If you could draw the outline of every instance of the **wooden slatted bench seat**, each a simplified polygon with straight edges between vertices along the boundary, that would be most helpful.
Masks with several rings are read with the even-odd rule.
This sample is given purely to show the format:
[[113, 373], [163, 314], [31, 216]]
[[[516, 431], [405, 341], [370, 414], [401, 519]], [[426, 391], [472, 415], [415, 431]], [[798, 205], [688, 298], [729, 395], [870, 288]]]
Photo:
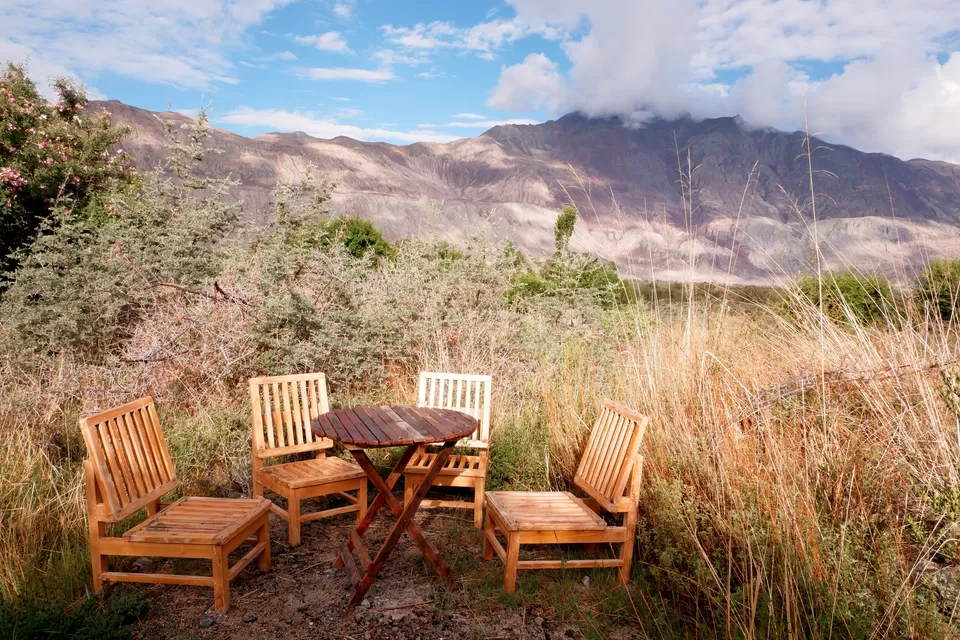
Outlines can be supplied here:
[[[636, 530], [643, 457], [638, 453], [649, 418], [610, 400], [605, 400], [587, 443], [574, 479], [574, 485], [587, 495], [581, 499], [569, 492], [487, 492], [485, 498], [487, 510], [484, 528], [483, 559], [491, 560], [495, 552], [504, 563], [504, 587], [507, 592], [515, 592], [518, 569], [541, 569], [611, 567], [618, 568], [618, 580], [625, 585], [629, 580]], [[573, 544], [592, 545], [604, 543], [620, 545], [620, 554], [616, 558], [564, 560], [519, 560], [520, 546], [524, 544]], [[623, 526], [609, 526], [599, 514], [603, 511], [623, 515]], [[501, 544], [498, 536], [506, 537], [506, 545]]]
[[[479, 425], [474, 433], [458, 442], [458, 446], [475, 450], [477, 455], [451, 455], [433, 480], [431, 486], [467, 487], [474, 490], [473, 501], [430, 499], [423, 499], [421, 506], [469, 509], [474, 510], [474, 525], [479, 529], [482, 525], [483, 500], [487, 468], [490, 427], [490, 408], [492, 380], [490, 376], [447, 373], [423, 372], [420, 376], [418, 391], [418, 406], [425, 408], [441, 408], [461, 411], [476, 418]], [[422, 446], [404, 469], [404, 493], [405, 503], [409, 503], [438, 454]]]
[[[216, 610], [225, 612], [230, 606], [229, 582], [255, 558], [261, 571], [268, 570], [271, 564], [269, 530], [270, 502], [264, 499], [232, 499], [185, 497], [167, 505], [158, 501], [179, 485], [152, 398], [146, 397], [81, 420], [80, 425], [89, 456], [84, 465], [92, 569], [94, 589], [99, 592], [107, 582], [140, 582], [213, 587]], [[109, 571], [109, 555], [211, 559], [212, 576]], [[106, 524], [120, 522], [144, 509], [148, 518], [119, 537], [106, 537]], [[233, 566], [229, 566], [229, 554], [255, 536], [255, 544]]]
[[[324, 453], [334, 445], [332, 440], [315, 436], [311, 428], [312, 421], [329, 411], [325, 376], [322, 372], [255, 378], [249, 381], [252, 418], [252, 460], [253, 494], [262, 497], [264, 487], [284, 498], [287, 503], [287, 510], [271, 502], [272, 511], [287, 521], [289, 546], [298, 546], [301, 541], [301, 523], [356, 511], [358, 522], [364, 517], [367, 507], [367, 479], [360, 466]], [[301, 514], [301, 502], [306, 499], [335, 495], [346, 501], [346, 505], [305, 514]], [[263, 462], [268, 458], [313, 452], [315, 459], [268, 465]]]

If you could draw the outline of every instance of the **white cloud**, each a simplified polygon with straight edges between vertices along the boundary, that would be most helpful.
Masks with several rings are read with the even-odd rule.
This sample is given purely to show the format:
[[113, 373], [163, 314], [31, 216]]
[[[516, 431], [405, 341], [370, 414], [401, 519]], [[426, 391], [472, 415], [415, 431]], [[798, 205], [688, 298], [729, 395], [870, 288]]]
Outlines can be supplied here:
[[264, 56], [258, 57], [257, 60], [262, 61], [287, 61], [298, 60], [297, 56], [293, 53], [289, 51], [283, 51]]
[[382, 65], [387, 67], [397, 65], [417, 66], [429, 62], [429, 58], [418, 52], [411, 55], [398, 52], [392, 49], [383, 49], [375, 52], [372, 57], [376, 61]]
[[341, 0], [336, 2], [332, 10], [334, 14], [343, 19], [348, 20], [353, 17], [355, 9], [355, 0]]
[[334, 97], [333, 99], [338, 102], [351, 102], [351, 98], [345, 97]]
[[[553, 29], [566, 34], [562, 47], [570, 69], [562, 74], [556, 62], [539, 53], [503, 70], [487, 104], [519, 113], [542, 106], [557, 114], [578, 109], [589, 115], [620, 115], [638, 124], [655, 116], [676, 117], [688, 112], [696, 118], [740, 114], [755, 125], [795, 129], [803, 124], [805, 102], [811, 129], [830, 140], [902, 156], [960, 160], [960, 53], [956, 36], [960, 29], [960, 2], [953, 0], [690, 0], [507, 0], [515, 10], [520, 32]], [[411, 31], [429, 41], [429, 28]], [[741, 76], [738, 81], [720, 79]]]
[[340, 53], [352, 53], [346, 41], [338, 31], [331, 31], [320, 34], [303, 36], [292, 36], [293, 41], [299, 44], [307, 46], [312, 46], [321, 51]]
[[564, 79], [557, 69], [557, 65], [542, 53], [529, 54], [522, 63], [505, 68], [501, 73], [499, 81], [486, 104], [492, 108], [515, 112], [525, 112], [546, 107], [553, 112], [564, 108], [568, 101]]
[[312, 79], [317, 80], [351, 80], [372, 83], [386, 82], [396, 78], [395, 74], [389, 69], [372, 70], [353, 68], [311, 68], [306, 70], [307, 76]]
[[530, 35], [536, 34], [555, 39], [560, 37], [561, 31], [542, 22], [535, 25], [513, 20], [493, 20], [465, 28], [458, 28], [454, 23], [438, 21], [427, 23], [418, 23], [412, 27], [396, 27], [384, 24], [381, 28], [387, 40], [399, 46], [412, 50], [431, 51], [446, 48], [475, 53], [485, 59], [494, 59], [496, 51], [509, 43]]
[[469, 113], [458, 113], [450, 116], [455, 119], [462, 120], [483, 120], [487, 119], [487, 116], [481, 114]]
[[281, 132], [302, 131], [314, 137], [327, 139], [339, 136], [345, 136], [360, 140], [385, 140], [405, 143], [420, 142], [429, 142], [444, 143], [453, 141], [461, 137], [420, 130], [402, 131], [380, 128], [365, 128], [341, 123], [329, 117], [324, 117], [313, 113], [275, 109], [255, 109], [248, 107], [241, 107], [220, 118], [218, 122], [262, 128], [271, 128]]
[[445, 75], [443, 72], [435, 71], [424, 71], [416, 74], [417, 77], [425, 79], [435, 79], [445, 77]]
[[498, 126], [509, 125], [534, 125], [540, 123], [536, 120], [528, 119], [508, 119], [506, 120], [461, 121], [455, 121], [440, 126], [444, 128], [478, 128], [487, 129]]
[[28, 0], [8, 0], [0, 4], [0, 58], [21, 62], [29, 59], [31, 72], [43, 83], [52, 75], [93, 75], [106, 72], [143, 81], [193, 88], [206, 88], [214, 84], [235, 82], [229, 52], [240, 46], [246, 30], [260, 23], [269, 12], [292, 0], [211, 0], [202, 2], [183, 0], [50, 0], [43, 2]]

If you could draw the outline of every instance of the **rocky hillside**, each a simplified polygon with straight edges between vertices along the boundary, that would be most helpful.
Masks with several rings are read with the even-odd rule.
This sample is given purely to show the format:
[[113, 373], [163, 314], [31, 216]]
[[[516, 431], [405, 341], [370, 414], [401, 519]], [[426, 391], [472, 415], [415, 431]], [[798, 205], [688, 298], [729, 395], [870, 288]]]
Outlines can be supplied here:
[[[214, 175], [230, 175], [242, 183], [237, 192], [249, 217], [263, 221], [276, 181], [295, 179], [313, 164], [315, 173], [336, 180], [335, 210], [372, 219], [391, 236], [430, 235], [461, 243], [479, 232], [541, 255], [551, 251], [556, 212], [573, 199], [583, 216], [573, 243], [579, 248], [616, 261], [624, 271], [641, 278], [724, 279], [746, 282], [769, 282], [810, 268], [816, 236], [830, 265], [880, 269], [896, 276], [935, 256], [960, 254], [960, 166], [922, 160], [906, 161], [813, 140], [817, 223], [815, 232], [808, 169], [802, 134], [750, 129], [737, 119], [656, 121], [641, 129], [625, 128], [617, 119], [589, 119], [572, 114], [539, 125], [495, 127], [482, 135], [445, 144], [422, 143], [400, 146], [341, 138], [322, 140], [300, 133], [273, 133], [247, 138], [217, 129], [210, 144], [224, 152], [207, 156], [207, 171]], [[142, 166], [154, 166], [163, 158], [163, 128], [159, 118], [187, 122], [181, 114], [157, 114], [112, 101], [99, 103], [133, 131], [123, 146]]]

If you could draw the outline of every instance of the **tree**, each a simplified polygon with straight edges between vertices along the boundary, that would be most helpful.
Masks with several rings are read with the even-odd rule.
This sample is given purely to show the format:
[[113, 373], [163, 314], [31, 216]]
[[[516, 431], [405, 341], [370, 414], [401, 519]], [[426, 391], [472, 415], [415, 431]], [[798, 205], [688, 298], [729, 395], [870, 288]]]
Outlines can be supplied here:
[[929, 264], [919, 276], [915, 284], [914, 294], [920, 308], [921, 313], [929, 314], [948, 322], [952, 320], [960, 303], [960, 260], [937, 260]]
[[52, 103], [43, 97], [21, 67], [11, 64], [0, 78], [0, 278], [7, 279], [23, 257], [15, 255], [26, 247], [44, 229], [51, 229], [64, 220], [81, 218], [102, 219], [111, 214], [104, 198], [110, 184], [132, 181], [135, 173], [121, 150], [111, 150], [127, 131], [111, 125], [109, 113], [102, 109], [94, 114], [86, 114], [87, 100], [83, 90], [64, 79], [57, 80], [55, 86], [58, 98]]
[[574, 232], [577, 218], [577, 209], [573, 206], [567, 206], [559, 214], [555, 224], [555, 246], [558, 253], [566, 251], [569, 247], [569, 243]]

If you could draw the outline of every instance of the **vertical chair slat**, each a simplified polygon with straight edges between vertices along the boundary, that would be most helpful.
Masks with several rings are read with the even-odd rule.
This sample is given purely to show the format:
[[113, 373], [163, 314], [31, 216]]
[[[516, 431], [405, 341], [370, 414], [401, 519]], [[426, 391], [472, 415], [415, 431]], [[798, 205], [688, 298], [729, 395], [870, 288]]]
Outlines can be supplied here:
[[128, 461], [130, 465], [135, 485], [136, 485], [139, 498], [149, 492], [147, 487], [149, 480], [144, 477], [144, 467], [142, 455], [138, 450], [138, 445], [135, 431], [131, 430], [127, 414], [117, 417], [118, 424], [124, 437], [124, 441], [128, 451]]
[[157, 442], [158, 450], [164, 466], [167, 482], [173, 482], [177, 480], [176, 471], [171, 457], [168, 450], [165, 438], [161, 429], [159, 420], [154, 403], [151, 400], [145, 407], [146, 413], [149, 420], [149, 432], [152, 438]]
[[152, 486], [159, 486], [165, 482], [159, 470], [155, 453], [155, 448], [153, 444], [150, 440], [148, 431], [144, 424], [143, 417], [141, 410], [136, 410], [130, 413], [130, 418], [134, 423], [135, 429], [138, 434], [144, 457], [144, 467], [148, 476]]

